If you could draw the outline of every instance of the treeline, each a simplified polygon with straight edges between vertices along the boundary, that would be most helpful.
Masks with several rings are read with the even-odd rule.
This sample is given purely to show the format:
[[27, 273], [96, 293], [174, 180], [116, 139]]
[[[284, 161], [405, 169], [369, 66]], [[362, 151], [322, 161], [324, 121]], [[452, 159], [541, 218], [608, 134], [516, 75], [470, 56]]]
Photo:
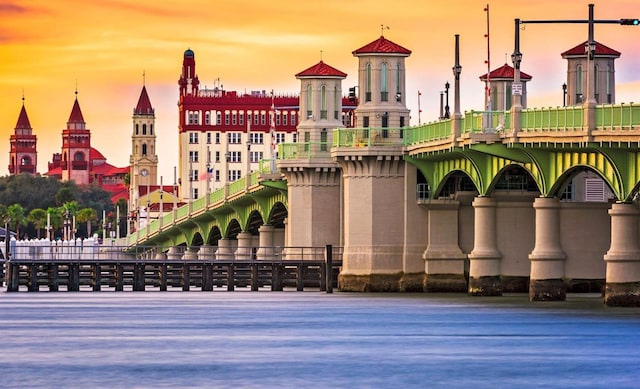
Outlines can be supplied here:
[[[52, 177], [41, 177], [24, 174], [0, 177], [0, 220], [2, 227], [6, 225], [21, 238], [38, 238], [46, 236], [45, 228], [48, 218], [53, 228], [50, 235], [53, 239], [62, 237], [65, 219], [70, 220], [75, 216], [76, 224], [76, 237], [88, 237], [95, 233], [102, 234], [102, 216], [104, 211], [108, 216], [105, 224], [109, 225], [115, 230], [115, 221], [116, 207], [111, 201], [111, 193], [95, 185], [78, 186], [72, 181], [62, 182]], [[126, 224], [127, 206], [126, 201], [120, 200], [117, 205], [120, 209], [121, 222], [120, 231], [126, 231]]]

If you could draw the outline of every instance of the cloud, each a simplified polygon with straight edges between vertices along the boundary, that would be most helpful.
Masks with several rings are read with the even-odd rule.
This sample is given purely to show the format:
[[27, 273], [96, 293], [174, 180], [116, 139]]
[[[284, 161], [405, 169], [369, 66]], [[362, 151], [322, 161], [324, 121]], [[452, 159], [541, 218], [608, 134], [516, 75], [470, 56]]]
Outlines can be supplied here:
[[4, 2], [0, 3], [0, 14], [8, 14], [25, 13], [29, 11], [26, 7], [13, 3], [7, 3]]

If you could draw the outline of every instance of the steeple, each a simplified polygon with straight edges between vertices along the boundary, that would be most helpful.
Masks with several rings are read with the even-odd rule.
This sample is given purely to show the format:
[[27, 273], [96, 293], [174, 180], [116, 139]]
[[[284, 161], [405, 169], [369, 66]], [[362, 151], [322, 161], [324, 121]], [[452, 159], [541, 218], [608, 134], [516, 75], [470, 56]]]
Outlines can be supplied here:
[[37, 162], [36, 137], [32, 132], [32, 128], [26, 110], [24, 103], [24, 95], [22, 98], [22, 105], [14, 132], [10, 138], [10, 157], [9, 172], [11, 175], [24, 173], [31, 174], [36, 174]]
[[198, 94], [198, 90], [199, 82], [198, 78], [196, 74], [195, 61], [195, 54], [191, 49], [187, 49], [184, 53], [182, 71], [181, 76], [179, 80], [180, 92], [180, 96], [192, 95], [194, 96]]
[[77, 97], [77, 91], [75, 91], [76, 97], [69, 119], [67, 123], [67, 129], [79, 129], [84, 130], [86, 125], [79, 104]]
[[152, 106], [145, 86], [143, 86], [136, 108], [134, 110], [134, 114], [139, 115], [150, 115], [154, 114], [154, 110]]
[[143, 84], [137, 104], [133, 111], [132, 120], [133, 124], [131, 140], [131, 152], [129, 161], [130, 169], [130, 209], [137, 209], [138, 205], [135, 203], [138, 186], [157, 185], [157, 175], [158, 157], [156, 153], [155, 115], [155, 111], [151, 104], [147, 90], [143, 80]]

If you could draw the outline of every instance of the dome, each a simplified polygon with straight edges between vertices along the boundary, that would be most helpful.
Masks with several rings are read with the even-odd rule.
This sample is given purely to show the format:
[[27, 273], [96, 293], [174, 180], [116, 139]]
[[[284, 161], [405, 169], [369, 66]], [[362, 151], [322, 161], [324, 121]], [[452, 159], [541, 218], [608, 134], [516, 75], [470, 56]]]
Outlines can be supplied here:
[[184, 57], [188, 57], [192, 58], [194, 57], [194, 53], [191, 49], [187, 49], [184, 53]]

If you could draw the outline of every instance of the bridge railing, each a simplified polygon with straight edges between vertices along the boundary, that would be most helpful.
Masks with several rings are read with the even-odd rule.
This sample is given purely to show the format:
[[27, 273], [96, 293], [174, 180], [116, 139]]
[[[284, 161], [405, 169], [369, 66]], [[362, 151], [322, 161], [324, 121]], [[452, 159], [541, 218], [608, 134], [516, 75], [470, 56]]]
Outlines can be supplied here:
[[611, 105], [602, 105], [596, 106], [596, 128], [603, 130], [621, 129], [620, 130], [639, 128], [640, 126], [640, 105], [632, 103], [628, 104], [622, 103], [621, 104]]
[[481, 133], [494, 132], [509, 128], [511, 115], [509, 111], [478, 111], [473, 110], [469, 111], [465, 111], [461, 125], [461, 133]]
[[377, 146], [400, 145], [404, 145], [404, 133], [407, 128], [340, 128], [333, 131], [333, 147], [364, 147]]
[[566, 107], [531, 108], [523, 110], [521, 115], [522, 131], [528, 132], [533, 131], [547, 132], [566, 131], [578, 131], [583, 129], [584, 125], [584, 110], [583, 106], [570, 106]]
[[302, 159], [325, 158], [330, 158], [330, 149], [331, 145], [327, 142], [303, 142], [299, 143], [282, 143], [278, 145], [278, 159]]
[[452, 132], [452, 127], [451, 118], [432, 122], [421, 125], [408, 128], [406, 132], [408, 134], [405, 138], [405, 145], [411, 145], [426, 142], [442, 140], [451, 138]]

